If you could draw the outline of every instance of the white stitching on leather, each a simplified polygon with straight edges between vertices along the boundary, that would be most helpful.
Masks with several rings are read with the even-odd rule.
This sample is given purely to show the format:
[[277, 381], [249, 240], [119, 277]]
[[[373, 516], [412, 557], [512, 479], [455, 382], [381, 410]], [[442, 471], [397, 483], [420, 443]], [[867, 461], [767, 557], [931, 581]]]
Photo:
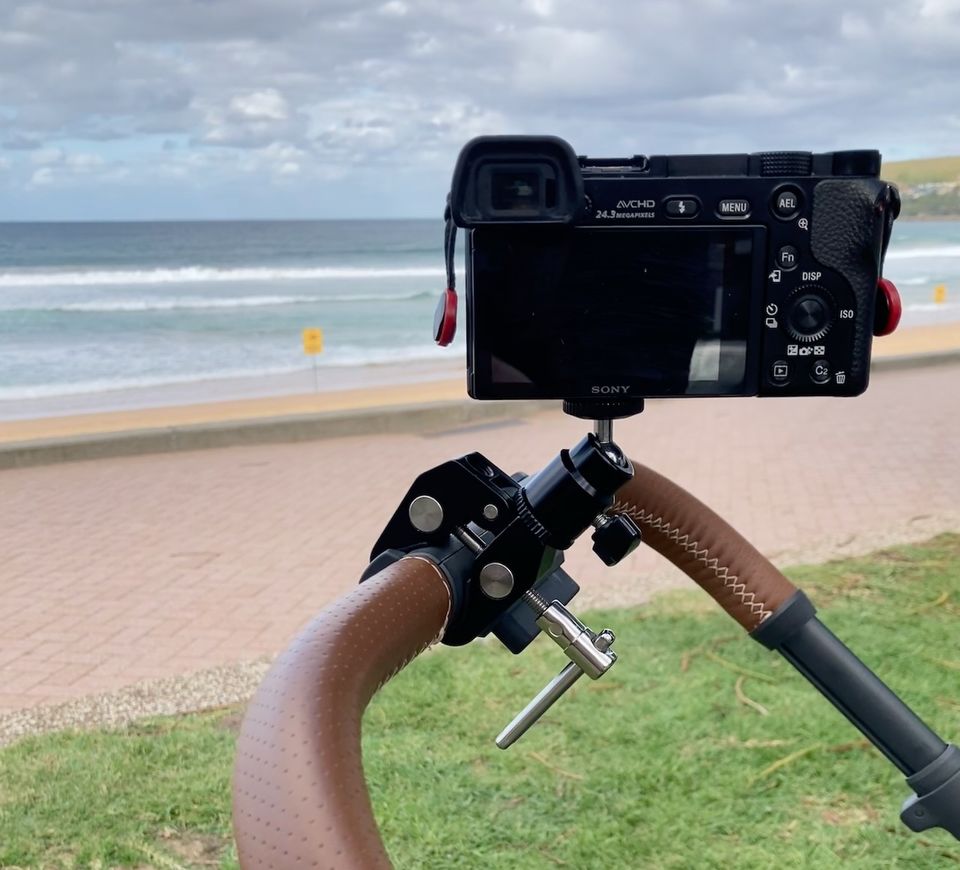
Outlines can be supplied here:
[[659, 532], [681, 547], [714, 573], [726, 589], [730, 591], [738, 597], [743, 605], [748, 607], [752, 615], [760, 617], [759, 622], [766, 620], [772, 613], [763, 602], [757, 600], [754, 592], [747, 590], [745, 583], [741, 582], [738, 575], [732, 573], [726, 565], [720, 565], [718, 557], [710, 557], [709, 548], [701, 548], [698, 541], [693, 540], [678, 527], [673, 527], [661, 517], [640, 508], [617, 499], [611, 509], [611, 513], [625, 513], [639, 523], [646, 525]]

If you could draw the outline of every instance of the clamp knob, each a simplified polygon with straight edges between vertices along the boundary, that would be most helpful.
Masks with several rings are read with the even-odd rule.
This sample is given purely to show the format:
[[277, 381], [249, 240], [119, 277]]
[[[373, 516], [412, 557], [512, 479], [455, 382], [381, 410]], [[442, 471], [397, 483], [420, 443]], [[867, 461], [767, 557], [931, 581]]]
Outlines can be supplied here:
[[614, 566], [637, 548], [641, 542], [641, 531], [632, 518], [625, 514], [610, 516], [603, 514], [594, 519], [596, 530], [592, 536], [593, 545], [592, 549], [607, 566]]

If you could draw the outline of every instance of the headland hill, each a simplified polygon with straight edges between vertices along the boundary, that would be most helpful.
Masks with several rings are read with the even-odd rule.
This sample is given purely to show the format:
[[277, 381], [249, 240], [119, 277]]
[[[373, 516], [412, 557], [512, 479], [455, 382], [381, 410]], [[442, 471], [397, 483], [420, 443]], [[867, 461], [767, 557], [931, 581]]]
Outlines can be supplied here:
[[960, 156], [940, 157], [888, 162], [884, 161], [881, 174], [883, 178], [898, 185], [902, 200], [901, 218], [937, 220], [960, 220]]

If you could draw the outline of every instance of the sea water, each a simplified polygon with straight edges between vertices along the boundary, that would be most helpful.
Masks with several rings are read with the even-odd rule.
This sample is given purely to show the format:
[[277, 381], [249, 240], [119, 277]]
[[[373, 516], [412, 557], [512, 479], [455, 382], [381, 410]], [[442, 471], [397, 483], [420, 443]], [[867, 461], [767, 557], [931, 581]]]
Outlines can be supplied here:
[[[232, 398], [231, 384], [272, 377], [288, 391], [309, 391], [313, 378], [300, 376], [317, 364], [320, 384], [341, 383], [333, 374], [377, 368], [380, 380], [403, 380], [405, 370], [419, 363], [463, 360], [462, 330], [454, 347], [439, 350], [431, 340], [434, 305], [444, 282], [441, 221], [269, 221], [0, 224], [0, 412], [0, 416], [14, 416], [18, 402], [28, 406], [42, 399], [45, 410], [80, 407], [99, 408], [128, 404], [133, 391], [149, 398], [151, 390], [191, 384], [193, 399]], [[899, 286], [905, 306], [904, 326], [960, 320], [960, 222], [899, 222], [888, 254], [886, 274]], [[325, 348], [315, 360], [304, 356], [300, 334], [307, 327], [322, 328]], [[947, 285], [947, 301], [936, 304], [932, 291], [937, 284]], [[97, 397], [95, 404], [75, 405], [78, 396]]]

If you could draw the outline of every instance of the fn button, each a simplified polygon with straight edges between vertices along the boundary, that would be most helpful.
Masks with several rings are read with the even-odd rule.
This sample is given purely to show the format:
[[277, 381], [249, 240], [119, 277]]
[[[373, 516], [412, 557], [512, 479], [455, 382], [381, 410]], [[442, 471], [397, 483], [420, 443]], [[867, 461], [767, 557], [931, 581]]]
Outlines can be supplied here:
[[791, 245], [784, 245], [778, 251], [776, 260], [779, 267], [787, 271], [794, 269], [798, 265], [799, 259], [799, 253], [797, 248]]

